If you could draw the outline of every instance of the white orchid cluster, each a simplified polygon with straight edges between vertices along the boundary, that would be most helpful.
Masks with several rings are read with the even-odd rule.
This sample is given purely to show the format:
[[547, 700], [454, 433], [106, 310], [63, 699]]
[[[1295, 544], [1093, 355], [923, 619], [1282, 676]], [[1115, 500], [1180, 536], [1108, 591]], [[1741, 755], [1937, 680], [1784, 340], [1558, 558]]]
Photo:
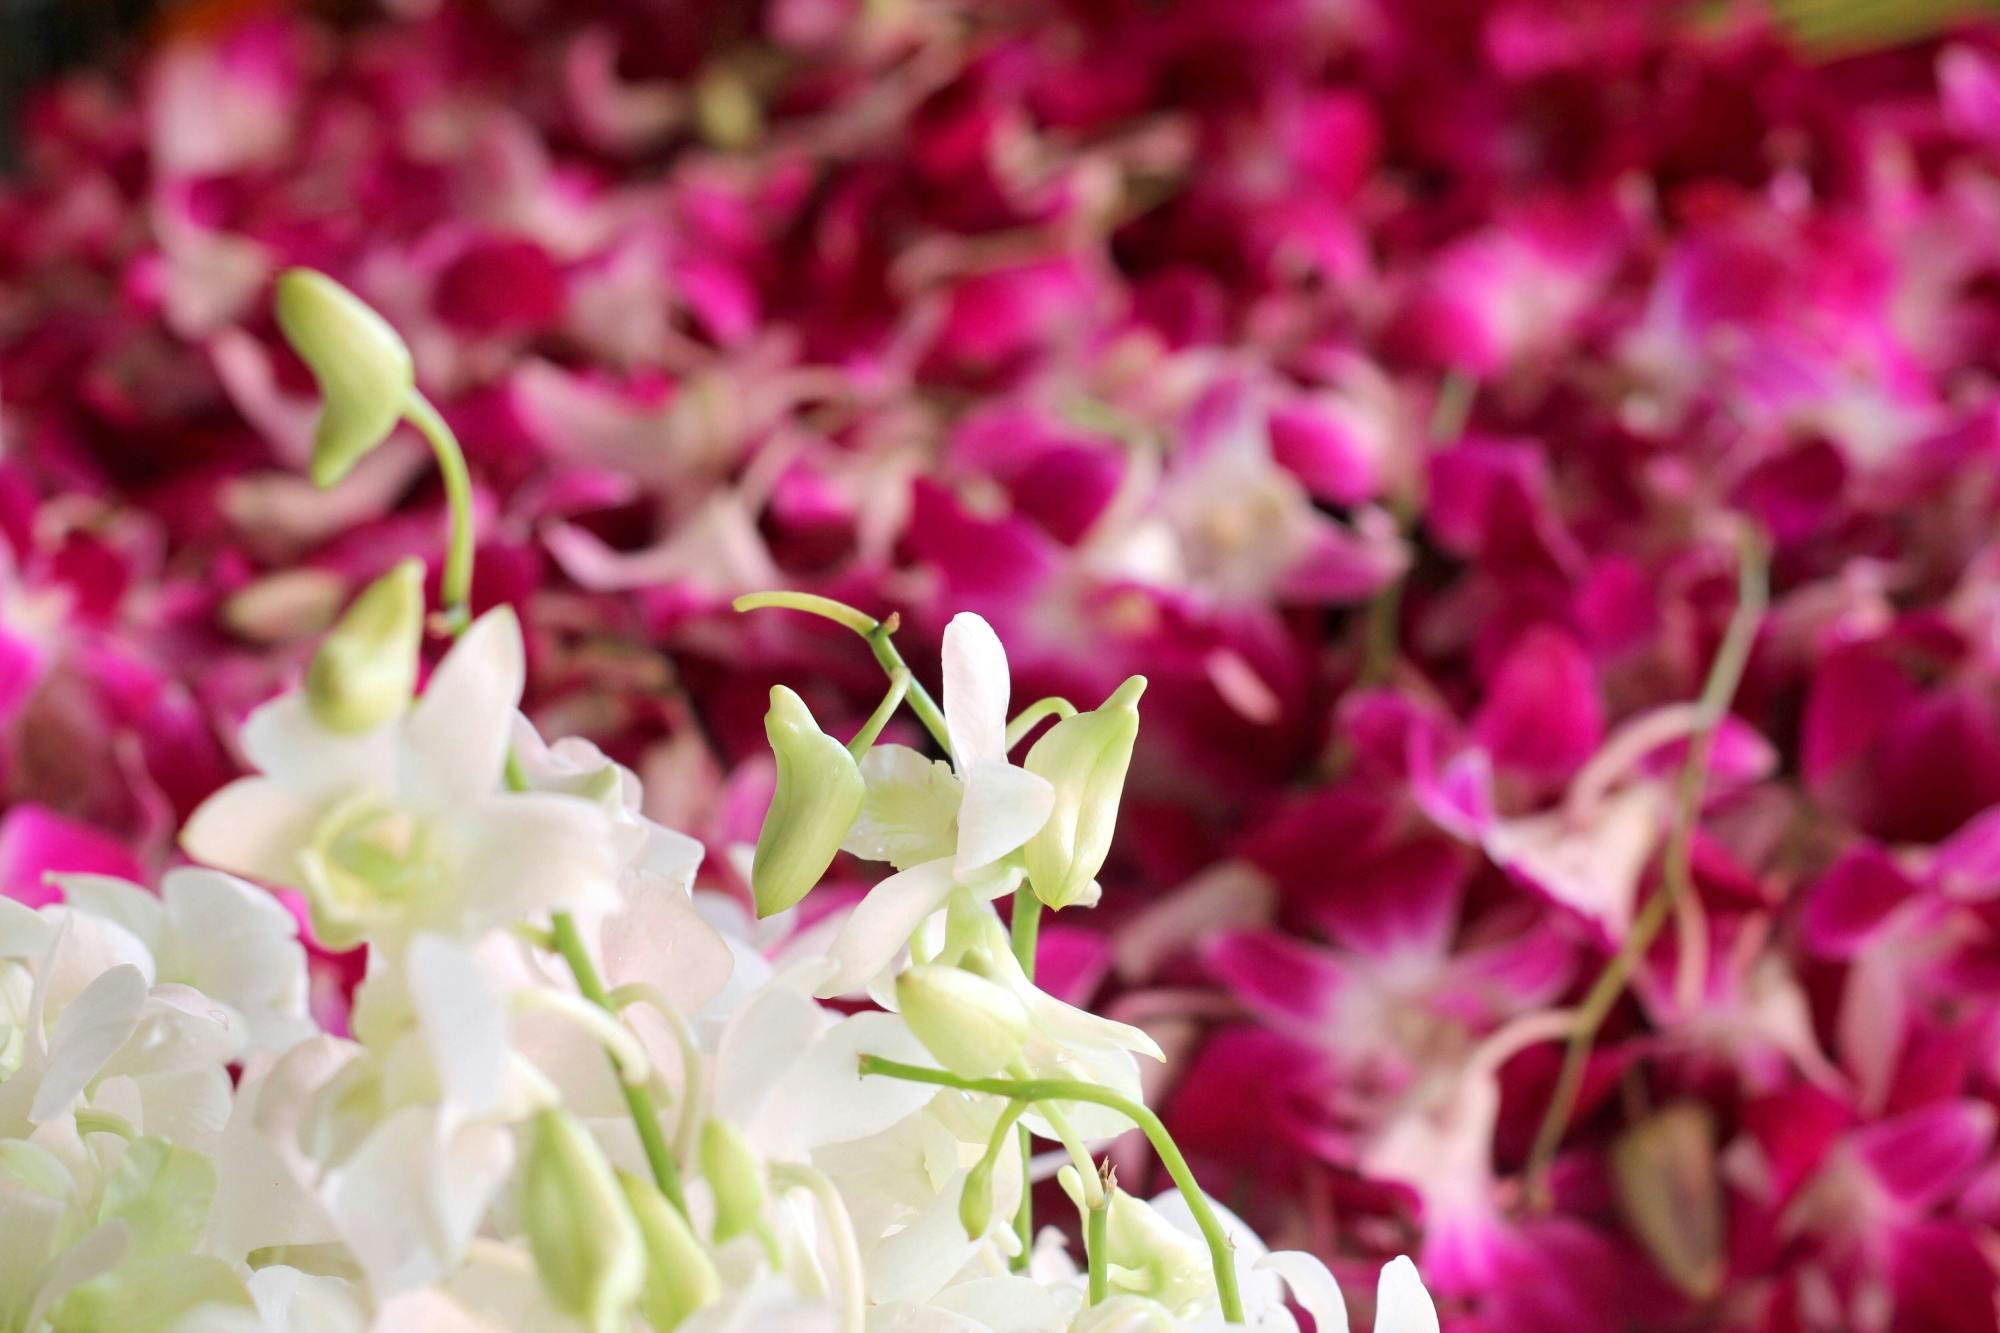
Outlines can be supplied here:
[[[100, 877], [67, 877], [63, 903], [37, 911], [0, 899], [0, 1333], [491, 1330], [1031, 1333], [1296, 1327], [1295, 1305], [1324, 1333], [1348, 1327], [1339, 1287], [1316, 1258], [1265, 1247], [1201, 1191], [1139, 1092], [1137, 1057], [1159, 1055], [1144, 1032], [1064, 1004], [1033, 983], [1039, 911], [1093, 901], [1138, 723], [1136, 677], [1089, 713], [1046, 700], [1009, 719], [1008, 663], [990, 626], [963, 614], [944, 638], [942, 709], [910, 679], [883, 623], [797, 593], [745, 599], [829, 615], [861, 633], [891, 674], [883, 706], [850, 744], [825, 735], [796, 694], [775, 689], [767, 724], [779, 776], [750, 872], [761, 926], [725, 895], [691, 892], [701, 846], [646, 819], [636, 777], [574, 738], [548, 744], [520, 714], [524, 643], [510, 611], [463, 615], [471, 546], [468, 507], [457, 502], [443, 624], [460, 636], [417, 695], [423, 571], [406, 563], [363, 592], [318, 652], [302, 688], [252, 715], [241, 743], [256, 772], [211, 797], [182, 833], [195, 861], [153, 891]], [[406, 419], [462, 480], [455, 443], [414, 389], [407, 350], [380, 319], [323, 277], [295, 273], [280, 288], [280, 318], [326, 395], [315, 474], [328, 483]], [[320, 1031], [309, 1017], [306, 958], [289, 911], [239, 875], [300, 892], [322, 942], [369, 949], [347, 1037]], [[789, 918], [841, 849], [896, 869], [843, 917], [801, 932]], [[1134, 1127], [1150, 1139], [1178, 1190], [1148, 1203], [1121, 1192], [1097, 1152]], [[1408, 1259], [1382, 1271], [1375, 1326], [1384, 1333], [1435, 1331], [1438, 1320]], [[1038, 1139], [1080, 1214], [1081, 1255], [1029, 1213]], [[875, 739], [905, 704], [932, 730], [947, 761]], [[1053, 716], [1020, 765], [1012, 751]]]

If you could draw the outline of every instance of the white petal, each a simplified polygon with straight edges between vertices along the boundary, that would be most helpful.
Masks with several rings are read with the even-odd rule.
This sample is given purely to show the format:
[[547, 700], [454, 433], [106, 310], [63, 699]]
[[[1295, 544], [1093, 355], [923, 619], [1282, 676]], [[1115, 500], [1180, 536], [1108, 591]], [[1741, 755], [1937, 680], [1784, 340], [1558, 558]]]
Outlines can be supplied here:
[[435, 1108], [409, 1107], [387, 1118], [345, 1162], [327, 1175], [321, 1192], [340, 1232], [379, 1300], [437, 1280], [457, 1265], [473, 1226], [505, 1179], [512, 1160], [511, 1141], [503, 1129], [471, 1126], [459, 1136], [441, 1137]]
[[16, 899], [0, 895], [0, 959], [38, 958], [47, 952], [54, 941], [57, 927], [50, 919]]
[[944, 632], [942, 646], [943, 705], [955, 768], [962, 774], [980, 762], [1006, 759], [1005, 731], [1010, 692], [1009, 670], [1005, 651], [996, 633], [981, 616], [963, 611], [954, 617]]
[[830, 1144], [851, 1142], [886, 1130], [930, 1101], [938, 1090], [934, 1086], [880, 1077], [863, 1078], [859, 1071], [859, 1057], [865, 1053], [901, 1062], [929, 1066], [933, 1063], [923, 1047], [894, 1014], [864, 1013], [845, 1018], [819, 1036], [772, 1087], [754, 1123], [756, 1143], [773, 1157], [809, 1160], [812, 1150]]
[[619, 870], [610, 819], [601, 805], [571, 796], [508, 793], [490, 796], [460, 811], [451, 828], [463, 901], [456, 929], [474, 931], [510, 924], [542, 910], [567, 906], [583, 911], [604, 910], [616, 904]]
[[[142, 1110], [138, 1118], [148, 1133], [160, 1135], [178, 1143], [193, 1142], [222, 1131], [231, 1112], [233, 1088], [227, 1067], [217, 1062], [204, 1067], [143, 1074], [128, 1080]], [[93, 1094], [93, 1104], [100, 1104], [114, 1080], [105, 1079]]]
[[162, 972], [237, 1010], [253, 1043], [280, 1050], [314, 1031], [307, 1010], [309, 990], [305, 951], [297, 939], [297, 923], [291, 913], [268, 892], [231, 876], [209, 870], [182, 868], [168, 873], [162, 884], [163, 912], [171, 925], [158, 949]]
[[872, 747], [858, 765], [867, 788], [862, 807], [843, 844], [843, 849], [866, 860], [887, 861], [901, 869], [954, 852], [954, 825], [961, 801], [962, 785], [948, 764], [933, 760], [903, 745], [882, 744]]
[[314, 720], [302, 693], [283, 696], [254, 710], [242, 728], [241, 741], [245, 753], [257, 770], [302, 794], [327, 800], [359, 786], [385, 787], [392, 777], [397, 728], [386, 724], [361, 733], [346, 734], [329, 730]]
[[1045, 778], [1001, 761], [980, 762], [968, 771], [964, 797], [959, 810], [955, 873], [962, 879], [1022, 846], [1047, 822], [1055, 803], [1055, 790]]
[[406, 962], [409, 993], [445, 1104], [462, 1113], [481, 1113], [499, 1103], [508, 1048], [508, 1029], [505, 1006], [472, 955], [451, 941], [436, 935], [420, 935], [410, 945]]
[[1312, 1316], [1317, 1333], [1349, 1333], [1349, 1319], [1344, 1299], [1333, 1275], [1317, 1257], [1301, 1251], [1275, 1251], [1264, 1256], [1255, 1263], [1257, 1269], [1275, 1272], [1284, 1280], [1294, 1302]]
[[309, 1274], [287, 1267], [275, 1265], [257, 1270], [248, 1277], [246, 1285], [266, 1328], [290, 1330], [294, 1333], [362, 1333], [367, 1321], [356, 1292], [346, 1280]]
[[[297, 920], [274, 896], [234, 876], [204, 869], [183, 867], [169, 872], [162, 881], [160, 898], [174, 931], [183, 943], [204, 938], [246, 939], [266, 935], [289, 939], [297, 937]], [[155, 900], [139, 891], [146, 902]]]
[[827, 1015], [812, 999], [782, 987], [770, 987], [759, 993], [738, 1011], [721, 1033], [716, 1060], [714, 1114], [738, 1125], [752, 1121], [772, 1089], [814, 1044], [827, 1025]]
[[519, 624], [511, 608], [501, 606], [481, 616], [449, 651], [432, 676], [404, 729], [399, 778], [406, 790], [438, 802], [475, 798], [499, 789], [514, 718], [525, 683], [524, 647]]
[[63, 874], [55, 877], [63, 891], [64, 901], [71, 907], [119, 924], [136, 937], [158, 956], [166, 918], [166, 910], [160, 898], [135, 884], [113, 876], [94, 874]]
[[898, 1231], [878, 1241], [864, 1256], [870, 1300], [925, 1302], [935, 1295], [970, 1258], [978, 1245], [968, 1239], [957, 1217], [961, 1177], [956, 1177]]
[[1156, 1060], [1164, 1060], [1164, 1053], [1152, 1037], [1139, 1027], [1106, 1018], [1065, 1003], [1028, 983], [1023, 987], [1016, 987], [1015, 992], [1028, 1007], [1031, 1019], [1038, 1032], [1059, 1045], [1086, 1050], [1125, 1050], [1147, 1055]]
[[1378, 1283], [1375, 1333], [1439, 1333], [1440, 1324], [1433, 1302], [1422, 1282], [1414, 1263], [1406, 1256], [1399, 1256], [1383, 1268]]
[[322, 803], [266, 778], [248, 777], [230, 783], [202, 802], [181, 831], [181, 847], [195, 860], [237, 874], [290, 886], [297, 880], [296, 854], [308, 841], [322, 814]]
[[657, 988], [684, 1016], [697, 1012], [725, 988], [734, 968], [734, 954], [719, 931], [702, 918], [686, 890], [673, 883], [643, 878], [628, 889], [622, 909], [607, 921], [600, 938], [606, 976], [612, 986], [643, 982]]
[[51, 1034], [48, 1062], [29, 1113], [30, 1121], [38, 1124], [64, 1112], [136, 1028], [147, 993], [147, 980], [136, 966], [122, 965], [102, 973], [63, 1010]]
[[955, 886], [951, 861], [942, 858], [915, 866], [879, 882], [852, 911], [828, 951], [836, 970], [816, 991], [824, 999], [857, 991], [892, 962], [927, 916], [943, 906]]

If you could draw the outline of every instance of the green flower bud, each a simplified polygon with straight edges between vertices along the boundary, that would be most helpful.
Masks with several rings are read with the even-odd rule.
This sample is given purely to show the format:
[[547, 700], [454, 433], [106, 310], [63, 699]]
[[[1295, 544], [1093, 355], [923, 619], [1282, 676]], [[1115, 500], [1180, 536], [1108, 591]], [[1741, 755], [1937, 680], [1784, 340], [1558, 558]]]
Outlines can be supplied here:
[[424, 615], [422, 562], [413, 558], [402, 561], [360, 593], [316, 651], [305, 676], [305, 697], [312, 716], [323, 726], [338, 733], [370, 730], [408, 709], [416, 687]]
[[751, 877], [758, 915], [766, 917], [795, 905], [818, 883], [852, 827], [865, 795], [865, 784], [853, 757], [841, 743], [821, 731], [803, 701], [790, 688], [775, 686], [764, 724], [777, 764], [775, 790], [756, 845]]
[[968, 1240], [976, 1242], [984, 1237], [991, 1224], [993, 1211], [993, 1176], [996, 1162], [992, 1156], [983, 1156], [967, 1174], [961, 1192], [958, 1216]]
[[1727, 1271], [1723, 1193], [1716, 1159], [1715, 1128], [1707, 1109], [1697, 1103], [1683, 1102], [1664, 1108], [1631, 1128], [1614, 1143], [1610, 1157], [1615, 1195], [1629, 1227], [1661, 1272], [1690, 1299], [1704, 1302], [1715, 1298]]
[[621, 1171], [618, 1177], [641, 1234], [646, 1255], [646, 1274], [637, 1309], [647, 1324], [658, 1333], [667, 1333], [684, 1318], [720, 1299], [721, 1283], [715, 1265], [684, 1218], [651, 1181]]
[[735, 1129], [722, 1120], [710, 1118], [704, 1125], [700, 1145], [700, 1164], [716, 1201], [715, 1240], [719, 1245], [744, 1234], [765, 1235], [763, 1215], [767, 1194], [764, 1166], [756, 1152]]
[[1006, 1068], [1019, 1057], [1030, 1030], [1029, 1019], [1020, 1001], [1006, 989], [967, 970], [936, 964], [910, 966], [896, 980], [898, 1006], [909, 1029], [948, 1071], [963, 1078], [986, 1078]]
[[275, 311], [280, 329], [316, 379], [324, 403], [315, 434], [311, 473], [315, 484], [327, 487], [339, 481], [365, 455], [386, 439], [404, 414], [414, 386], [413, 360], [407, 346], [387, 321], [349, 291], [321, 272], [293, 268], [278, 278]]
[[597, 1333], [618, 1328], [641, 1292], [646, 1273], [646, 1255], [640, 1232], [612, 1170], [595, 1141], [573, 1116], [554, 1108], [540, 1113], [533, 1123], [520, 1179], [521, 1211], [542, 1286], [553, 1304]]
[[1138, 701], [1148, 682], [1136, 674], [1125, 681], [1098, 709], [1059, 721], [1030, 749], [1024, 768], [1051, 782], [1057, 796], [1048, 822], [1026, 843], [1025, 858], [1033, 892], [1047, 906], [1058, 909], [1088, 900], [1094, 879], [1104, 863], [1114, 833], [1122, 789], [1138, 732]]

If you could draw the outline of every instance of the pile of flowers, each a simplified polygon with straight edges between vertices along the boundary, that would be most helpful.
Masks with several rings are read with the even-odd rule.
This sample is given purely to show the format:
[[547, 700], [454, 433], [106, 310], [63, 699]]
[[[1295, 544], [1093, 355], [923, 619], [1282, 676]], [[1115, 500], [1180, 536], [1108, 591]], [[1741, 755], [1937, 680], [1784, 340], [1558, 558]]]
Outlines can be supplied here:
[[[422, 565], [406, 561], [361, 592], [311, 658], [302, 687], [256, 709], [240, 739], [255, 770], [204, 801], [180, 835], [196, 861], [149, 890], [107, 875], [57, 875], [64, 901], [37, 909], [0, 899], [0, 1057], [0, 1311], [21, 1331], [739, 1329], [1163, 1330], [1234, 1326], [1296, 1330], [1287, 1294], [1325, 1330], [1347, 1326], [1339, 1286], [1317, 1258], [1264, 1246], [1202, 1193], [1169, 1135], [1139, 1099], [1137, 1057], [1161, 1054], [1144, 1032], [1064, 1003], [1031, 980], [1040, 911], [1094, 902], [1138, 728], [1138, 676], [1089, 713], [1051, 697], [1010, 716], [1008, 660], [989, 624], [966, 613], [945, 631], [941, 708], [901, 665], [887, 627], [826, 599], [779, 592], [743, 599], [743, 609], [790, 606], [850, 623], [893, 669], [881, 707], [847, 744], [825, 734], [795, 692], [776, 686], [766, 722], [778, 779], [750, 864], [758, 920], [691, 896], [701, 845], [644, 817], [638, 778], [577, 737], [547, 742], [518, 711], [526, 668], [519, 624], [506, 607], [467, 620], [473, 514], [457, 502], [437, 630], [459, 636], [416, 694], [425, 618]], [[465, 468], [455, 439], [413, 385], [410, 352], [375, 314], [321, 275], [300, 271], [280, 281], [279, 320], [326, 390], [311, 457], [315, 479], [333, 485], [406, 418], [429, 436], [449, 473]], [[318, 942], [368, 951], [344, 1035], [310, 1018], [308, 967], [292, 913], [237, 873], [300, 891]], [[800, 927], [796, 909], [841, 849], [898, 867], [838, 921]], [[1136, 1123], [1163, 1157], [1179, 1193], [1150, 1204], [1127, 1194], [1091, 1147]], [[1062, 1184], [1081, 1212], [1086, 1261], [1074, 1262], [1058, 1229], [1036, 1232], [1029, 1186], [1037, 1137], [1060, 1146]], [[1420, 1333], [1438, 1320], [1407, 1258], [1383, 1270], [1377, 1328]], [[877, 738], [905, 703], [924, 721], [949, 762]], [[844, 996], [874, 999], [866, 1013], [831, 1007]], [[1048, 722], [1018, 766], [1009, 754]]]
[[[2000, 1333], [2000, 34], [1972, 22], [1924, 35], [1934, 6], [1544, 0], [399, 0], [337, 26], [258, 0], [182, 9], [139, 60], [46, 88], [30, 108], [19, 178], [0, 189], [0, 890], [23, 916], [0, 1095], [34, 1109], [65, 1005], [92, 983], [138, 1006], [100, 1040], [186, 1053], [199, 1066], [129, 1074], [205, 1090], [178, 1130], [126, 1090], [123, 1045], [68, 1092], [78, 1143], [199, 1198], [170, 1258], [101, 1199], [155, 1197], [51, 1147], [63, 1168], [65, 1246], [121, 1220], [126, 1241], [93, 1241], [67, 1319], [118, 1323], [120, 1292], [292, 1285], [351, 1318], [428, 1301], [541, 1300], [588, 1324], [549, 1272], [619, 1271], [536, 1243], [530, 1162], [564, 1181], [552, 1218], [606, 1174], [645, 1247], [658, 1241], [649, 1180], [716, 1271], [716, 1312], [796, 1300], [838, 1320], [857, 1290], [889, 1327], [948, 1327], [989, 1270], [1022, 1319], [1103, 1318], [1146, 1293], [1174, 1319], [1221, 1316], [1216, 1269], [1150, 1137], [1099, 1105], [990, 1090], [1056, 1081], [1154, 1108], [1234, 1238], [1246, 1318], [1280, 1321], [1278, 1282], [1316, 1313], [1302, 1260], [1261, 1267], [1257, 1237], [1321, 1259], [1358, 1296], [1407, 1252], [1454, 1332]], [[301, 265], [333, 275], [397, 335], [341, 305], [355, 334], [333, 347], [273, 318], [278, 275]], [[707, 1123], [764, 1192], [745, 1230], [718, 1242]], [[1150, 1256], [1091, 1301], [1087, 1232]], [[1029, 1191], [998, 1126], [1015, 1108], [1049, 1158]], [[1068, 1233], [1062, 1249], [1008, 1231], [1018, 1195]], [[216, 1134], [277, 1147], [251, 1190]], [[1062, 784], [1119, 758], [1108, 814]], [[862, 1053], [980, 1088], [857, 1074]], [[61, 1309], [6, 1289], [0, 1328]], [[979, 1240], [955, 1216], [984, 1160]], [[58, 964], [81, 939], [112, 931], [87, 968]]]

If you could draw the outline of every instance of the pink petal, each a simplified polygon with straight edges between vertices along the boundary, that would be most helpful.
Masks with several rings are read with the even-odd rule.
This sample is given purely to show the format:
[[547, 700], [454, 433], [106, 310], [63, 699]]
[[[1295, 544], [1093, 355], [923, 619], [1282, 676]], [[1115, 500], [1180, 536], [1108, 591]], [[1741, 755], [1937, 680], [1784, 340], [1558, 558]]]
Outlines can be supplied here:
[[1855, 1134], [1852, 1149], [1894, 1201], [1912, 1213], [1927, 1211], [1967, 1180], [1984, 1159], [1994, 1140], [1996, 1115], [1991, 1105], [1965, 1100], [1944, 1103], [1873, 1125]]
[[113, 836], [97, 828], [67, 818], [41, 805], [22, 803], [0, 817], [0, 894], [36, 907], [61, 899], [60, 889], [44, 881], [50, 873], [100, 874], [136, 882], [145, 881], [145, 869], [137, 856]]
[[1488, 682], [1488, 697], [1473, 721], [1473, 736], [1490, 751], [1497, 768], [1516, 770], [1540, 780], [1559, 781], [1571, 775], [1599, 747], [1605, 731], [1605, 716], [1594, 669], [1580, 642], [1564, 630], [1544, 625], [1531, 628], [1517, 638]]
[[1248, 1007], [1276, 1025], [1323, 1034], [1334, 1020], [1341, 992], [1350, 984], [1349, 973], [1331, 953], [1283, 935], [1258, 930], [1226, 933], [1212, 940], [1203, 954], [1210, 971]]
[[1809, 891], [1802, 922], [1806, 944], [1815, 952], [1830, 958], [1851, 958], [1899, 905], [1909, 900], [1916, 888], [1886, 853], [1871, 845], [1864, 845], [1845, 854]]

